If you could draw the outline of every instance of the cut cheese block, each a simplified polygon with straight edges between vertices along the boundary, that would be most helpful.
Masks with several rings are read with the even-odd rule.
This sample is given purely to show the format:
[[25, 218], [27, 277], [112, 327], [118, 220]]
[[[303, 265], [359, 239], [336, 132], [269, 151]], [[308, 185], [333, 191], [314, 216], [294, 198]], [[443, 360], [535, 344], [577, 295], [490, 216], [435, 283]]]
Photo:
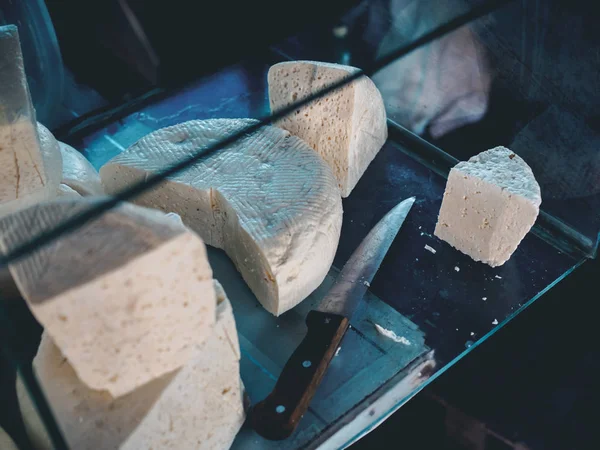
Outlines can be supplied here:
[[[31, 204], [49, 199], [55, 195], [60, 179], [52, 175], [58, 166], [62, 171], [62, 166], [57, 148], [46, 146], [47, 154], [44, 154], [43, 137], [38, 135], [38, 129], [26, 79], [17, 28], [13, 25], [0, 27], [0, 103], [2, 107], [0, 113], [0, 216]], [[54, 154], [54, 150], [58, 153], [57, 158]]]
[[[350, 84], [297, 110], [276, 124], [282, 128], [301, 138], [320, 154], [333, 170], [338, 182], [343, 197], [347, 197], [387, 139], [386, 113], [382, 97], [374, 83], [368, 77], [364, 76]], [[311, 61], [281, 62], [271, 67], [268, 74], [269, 96], [271, 108], [273, 112], [290, 105], [357, 71], [354, 67]]]
[[[276, 316], [291, 308], [308, 296], [322, 282], [330, 267], [339, 241], [342, 219], [342, 205], [336, 181], [327, 165], [301, 140], [276, 127], [264, 127], [231, 146], [213, 153], [182, 173], [174, 176], [158, 187], [135, 199], [136, 203], [179, 214], [185, 224], [198, 233], [208, 244], [225, 250], [263, 306]], [[201, 148], [256, 122], [251, 119], [214, 119], [203, 121], [192, 121], [156, 131], [146, 136], [101, 168], [100, 175], [107, 194], [113, 194], [135, 183], [144, 181], [148, 175], [175, 163]]]
[[[105, 213], [102, 217], [48, 245], [31, 256], [9, 266], [13, 279], [34, 315], [68, 359], [81, 380], [92, 389], [106, 390], [116, 398], [155, 378], [180, 367], [188, 361], [195, 345], [202, 342], [210, 333], [215, 321], [215, 294], [212, 279], [212, 271], [207, 260], [204, 243], [192, 232], [160, 212], [127, 204]], [[44, 230], [54, 226], [95, 204], [97, 200], [66, 198], [36, 205], [0, 219], [0, 250], [7, 252]]]
[[[219, 303], [217, 307], [217, 321], [213, 334], [199, 346], [190, 361], [180, 369], [151, 382], [120, 398], [114, 399], [104, 392], [90, 390], [79, 381], [74, 371], [47, 334], [43, 334], [42, 341], [33, 365], [37, 377], [49, 401], [55, 417], [70, 447], [74, 449], [155, 449], [210, 449], [219, 450], [229, 448], [244, 420], [243, 391], [239, 375], [239, 349], [235, 323], [230, 304], [217, 284], [216, 289]], [[17, 385], [19, 403], [29, 436], [37, 445], [37, 449], [50, 449], [49, 440], [39, 419], [32, 409], [31, 401], [19, 379]]]
[[525, 161], [505, 147], [496, 147], [473, 157], [466, 162], [459, 163], [450, 171], [435, 231], [435, 235], [475, 260], [487, 263], [493, 267], [503, 265], [510, 257], [536, 220], [541, 202], [540, 189], [532, 171]]
[[18, 450], [18, 448], [15, 444], [11, 438], [4, 430], [5, 429], [0, 428], [0, 449], [3, 450]]
[[59, 145], [63, 163], [62, 176], [62, 183], [67, 185], [83, 196], [103, 195], [104, 193], [98, 172], [94, 168], [82, 154], [72, 147], [61, 142]]

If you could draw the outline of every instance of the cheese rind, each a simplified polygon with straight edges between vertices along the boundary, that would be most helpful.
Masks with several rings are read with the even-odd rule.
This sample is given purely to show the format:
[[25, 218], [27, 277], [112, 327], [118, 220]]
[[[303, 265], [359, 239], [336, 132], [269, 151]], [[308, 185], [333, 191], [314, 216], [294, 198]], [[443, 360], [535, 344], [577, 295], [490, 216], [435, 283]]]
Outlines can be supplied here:
[[83, 196], [105, 195], [104, 193], [98, 172], [94, 168], [88, 160], [82, 154], [72, 147], [59, 141], [59, 146], [62, 157], [63, 164], [62, 173], [62, 183], [67, 185]]
[[[276, 127], [263, 127], [257, 132], [226, 148], [219, 150], [204, 158], [190, 168], [135, 199], [136, 203], [179, 214], [186, 225], [198, 233], [208, 244], [225, 250], [263, 306], [276, 316], [295, 306], [320, 285], [330, 268], [339, 240], [342, 218], [342, 205], [336, 181], [330, 169], [303, 141]], [[191, 121], [156, 131], [143, 138], [101, 168], [100, 175], [107, 193], [113, 194], [135, 183], [143, 181], [150, 174], [179, 161], [201, 148], [256, 122], [250, 119], [214, 119], [203, 121]]]
[[[196, 347], [193, 357], [180, 369], [153, 381], [118, 399], [113, 399], [105, 392], [94, 391], [82, 384], [71, 367], [45, 332], [33, 363], [35, 372], [60, 427], [70, 447], [78, 449], [119, 449], [126, 450], [148, 449], [204, 449], [219, 450], [229, 448], [245, 418], [242, 399], [243, 391], [239, 373], [239, 347], [232, 309], [220, 286], [215, 282], [217, 295], [217, 321], [212, 335], [202, 344]], [[39, 450], [49, 449], [49, 442], [38, 418], [32, 411], [31, 402], [20, 379], [16, 382], [20, 406], [29, 436], [36, 443]]]
[[[278, 126], [301, 138], [320, 154], [332, 169], [337, 179], [343, 198], [348, 196], [387, 139], [386, 113], [382, 97], [374, 83], [368, 77], [363, 76], [340, 89], [299, 109], [285, 118], [277, 122]], [[273, 112], [290, 105], [358, 71], [357, 68], [342, 65], [310, 61], [281, 62], [271, 67], [268, 74], [269, 96], [271, 108]]]
[[457, 164], [450, 172], [435, 231], [435, 235], [475, 260], [484, 262], [494, 267], [504, 264], [510, 257], [536, 220], [541, 202], [540, 189], [530, 168], [522, 159], [505, 147], [496, 147], [473, 157], [468, 161]]
[[[124, 203], [85, 226], [64, 236], [31, 256], [9, 266], [11, 274], [32, 312], [68, 359], [81, 380], [92, 389], [105, 390], [117, 398], [153, 379], [180, 367], [188, 361], [195, 345], [207, 338], [215, 321], [215, 293], [204, 243], [193, 233], [162, 213]], [[0, 219], [0, 250], [7, 252], [42, 231], [58, 224], [95, 204], [96, 200], [68, 198], [37, 205]]]

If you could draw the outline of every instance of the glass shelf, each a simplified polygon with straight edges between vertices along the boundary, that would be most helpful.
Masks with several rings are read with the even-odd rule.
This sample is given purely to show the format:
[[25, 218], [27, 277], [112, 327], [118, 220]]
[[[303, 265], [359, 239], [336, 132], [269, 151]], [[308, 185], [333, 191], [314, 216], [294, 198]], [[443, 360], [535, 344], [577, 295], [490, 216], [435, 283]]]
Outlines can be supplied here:
[[[517, 2], [424, 48], [373, 77], [383, 90], [390, 120], [390, 137], [350, 196], [344, 200], [344, 221], [338, 251], [329, 277], [311, 297], [277, 319], [262, 310], [229, 261], [220, 251], [210, 251], [212, 267], [231, 299], [238, 326], [242, 351], [242, 376], [252, 402], [260, 401], [272, 387], [289, 353], [304, 334], [304, 315], [321, 297], [341, 266], [375, 223], [398, 202], [414, 194], [416, 202], [374, 280], [364, 306], [352, 319], [353, 326], [298, 432], [291, 440], [276, 445], [263, 440], [244, 426], [233, 448], [341, 448], [367, 433], [430, 382], [479, 345], [596, 252], [600, 227], [600, 202], [598, 158], [594, 145], [598, 129], [589, 105], [597, 94], [562, 89], [574, 85], [575, 74], [561, 74], [556, 70], [540, 76], [557, 44], [547, 31], [562, 11], [554, 2], [536, 2], [537, 10], [521, 1]], [[260, 55], [224, 69], [73, 143], [98, 168], [152, 130], [194, 119], [260, 117], [269, 113], [265, 76], [270, 65], [288, 58], [322, 60], [364, 66], [391, 48], [406, 43], [480, 2], [456, 0], [446, 2], [403, 0], [364, 2], [333, 26], [298, 35]], [[506, 265], [496, 268], [475, 262], [433, 236], [448, 170], [454, 163], [495, 145], [508, 145], [530, 163], [542, 186], [543, 214]], [[414, 344], [406, 348], [378, 335], [372, 324], [379, 323], [408, 338]], [[517, 46], [527, 39], [539, 39], [534, 53], [525, 55]], [[399, 78], [399, 71], [413, 75]], [[520, 19], [504, 27], [514, 16]]]
[[[349, 198], [344, 200], [344, 220], [341, 239], [331, 275], [343, 264], [372, 226], [393, 206], [405, 198], [416, 194], [417, 200], [398, 237], [391, 248], [370, 289], [374, 299], [379, 299], [398, 313], [398, 323], [411, 323], [424, 337], [424, 344], [418, 353], [422, 357], [432, 350], [431, 374], [436, 377], [488, 337], [586, 259], [564, 253], [532, 233], [525, 238], [512, 258], [503, 266], [494, 268], [475, 262], [432, 235], [445, 185], [445, 178], [417, 160], [415, 151], [396, 141], [392, 132], [391, 137], [369, 168]], [[266, 90], [266, 70], [278, 57], [273, 55], [272, 60], [247, 62], [230, 67], [193, 85], [171, 97], [136, 113], [85, 138], [81, 149], [97, 168], [150, 131], [187, 120], [217, 117], [257, 117], [269, 111]], [[213, 262], [217, 276], [232, 299], [234, 311], [254, 306], [254, 314], [236, 313], [243, 348], [242, 377], [254, 377], [248, 387], [252, 402], [260, 400], [268, 392], [293, 346], [300, 339], [304, 328], [303, 319], [311, 300], [277, 319], [264, 312], [250, 295], [232, 294], [241, 288], [233, 281], [237, 276], [232, 266], [226, 271], [227, 258], [216, 252]], [[343, 413], [317, 426], [318, 420], [312, 415], [305, 423], [317, 427], [291, 441], [288, 448], [312, 448], [346, 439], [346, 444], [371, 428], [424, 386], [429, 376], [417, 377], [407, 386], [401, 382], [413, 375], [412, 358], [408, 358], [393, 371], [372, 379], [376, 386], [340, 411], [358, 414], [376, 404], [377, 412], [368, 420], [345, 423]], [[235, 448], [272, 448], [270, 444], [245, 427]], [[341, 372], [332, 371], [327, 376], [338, 390], [350, 388], [338, 383], [338, 377], [355, 378], [369, 365], [344, 366]], [[325, 387], [317, 393], [313, 409], [316, 416], [326, 408], [322, 402], [330, 394]], [[383, 394], [392, 391], [395, 386], [402, 386], [401, 394], [384, 409]], [[268, 332], [257, 341], [251, 334], [257, 323]], [[262, 357], [269, 361], [268, 369], [260, 362]], [[366, 326], [364, 333], [374, 333], [372, 326]], [[425, 249], [425, 244], [435, 249], [435, 254]], [[256, 380], [256, 373], [263, 374], [263, 379]], [[356, 349], [368, 350], [353, 342]]]

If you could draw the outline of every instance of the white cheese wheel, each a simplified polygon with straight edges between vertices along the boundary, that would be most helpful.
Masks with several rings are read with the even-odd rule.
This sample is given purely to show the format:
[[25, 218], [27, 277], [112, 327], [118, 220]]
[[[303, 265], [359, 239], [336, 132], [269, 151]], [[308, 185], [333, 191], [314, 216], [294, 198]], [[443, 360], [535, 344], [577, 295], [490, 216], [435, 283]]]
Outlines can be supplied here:
[[[343, 198], [348, 196], [387, 139], [386, 113], [382, 97], [374, 83], [368, 77], [363, 76], [350, 84], [300, 109], [278, 122], [277, 125], [302, 139], [315, 149], [330, 166], [336, 176]], [[311, 61], [281, 62], [271, 67], [268, 74], [269, 96], [271, 108], [273, 112], [290, 105], [357, 71], [355, 67]]]
[[13, 441], [9, 435], [0, 427], [0, 449], [5, 450], [18, 450], [18, 448]]
[[65, 143], [59, 142], [59, 146], [62, 157], [63, 164], [62, 173], [62, 183], [67, 185], [83, 196], [103, 195], [104, 194], [100, 178], [98, 173], [87, 159], [78, 151]]
[[[203, 449], [220, 450], [229, 448], [234, 438], [244, 421], [243, 390], [239, 375], [239, 347], [232, 309], [220, 286], [215, 286], [218, 298], [217, 321], [213, 334], [199, 346], [190, 361], [180, 369], [153, 381], [118, 399], [113, 399], [107, 393], [91, 390], [81, 383], [70, 365], [45, 332], [41, 344], [33, 363], [35, 373], [50, 403], [52, 410], [70, 448], [81, 450], [146, 449]], [[31, 401], [22, 383], [18, 378], [17, 389], [20, 406], [28, 434], [38, 450], [50, 449], [49, 439], [38, 417], [33, 411]]]
[[[147, 382], [180, 367], [188, 361], [195, 345], [202, 342], [210, 333], [215, 321], [215, 293], [204, 244], [195, 234], [162, 213], [128, 204], [124, 204], [9, 267], [14, 280], [32, 312], [68, 359], [81, 380], [92, 389], [106, 390], [116, 398]], [[66, 198], [36, 205], [0, 219], [0, 250], [7, 252], [44, 230], [58, 224], [95, 204], [97, 200]]]
[[[263, 306], [271, 313], [279, 315], [296, 305], [320, 285], [329, 270], [338, 245], [342, 220], [342, 205], [336, 181], [327, 165], [301, 140], [276, 127], [263, 127], [259, 131], [224, 149], [214, 152], [184, 172], [175, 176], [151, 191], [134, 199], [136, 203], [179, 214], [186, 225], [198, 233], [208, 244], [225, 250]], [[141, 182], [149, 175], [188, 156], [193, 152], [257, 121], [250, 119], [214, 119], [203, 121], [192, 121], [156, 131], [143, 138], [101, 168], [100, 175], [107, 194], [113, 194], [135, 183]]]
[[497, 147], [476, 155], [465, 162], [461, 162], [452, 169], [449, 175], [435, 231], [435, 235], [475, 260], [486, 263], [493, 267], [502, 265], [509, 259], [521, 241], [534, 224], [539, 212], [541, 201], [540, 188], [530, 168], [525, 161], [505, 147]]

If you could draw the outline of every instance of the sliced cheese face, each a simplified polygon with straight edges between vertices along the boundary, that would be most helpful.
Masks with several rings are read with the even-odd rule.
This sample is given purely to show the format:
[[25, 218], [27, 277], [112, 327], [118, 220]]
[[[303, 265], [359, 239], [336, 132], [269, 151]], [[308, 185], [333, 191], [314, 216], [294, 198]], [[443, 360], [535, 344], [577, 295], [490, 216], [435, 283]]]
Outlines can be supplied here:
[[60, 141], [59, 146], [62, 157], [63, 164], [62, 175], [62, 183], [67, 185], [83, 196], [103, 195], [104, 193], [98, 172], [94, 168], [82, 154], [72, 147]]
[[478, 261], [484, 262], [493, 267], [503, 265], [510, 257], [536, 220], [541, 202], [540, 189], [532, 171], [525, 161], [505, 147], [497, 147], [481, 153], [464, 162], [457, 164], [450, 172], [435, 231], [435, 235], [447, 242], [457, 249]]
[[17, 28], [13, 26], [0, 27], [0, 196], [0, 215], [9, 213], [27, 205], [52, 198], [56, 192], [60, 180], [53, 176], [57, 165], [61, 166], [60, 158], [56, 161], [53, 148], [47, 146], [44, 153], [44, 143], [38, 133], [37, 125], [26, 79]]
[[[280, 127], [301, 138], [320, 154], [333, 170], [338, 182], [343, 197], [347, 197], [387, 139], [386, 113], [382, 97], [374, 83], [368, 77], [363, 76], [350, 84], [296, 111], [277, 123]], [[272, 112], [290, 105], [358, 71], [355, 67], [311, 61], [282, 62], [271, 67], [268, 74], [269, 97]]]
[[[244, 420], [243, 395], [239, 373], [239, 353], [238, 340], [231, 306], [220, 286], [216, 286], [218, 300], [216, 325], [213, 333], [203, 344], [196, 346], [194, 355], [182, 368], [153, 381], [118, 399], [114, 399], [105, 392], [94, 391], [81, 383], [72, 367], [45, 332], [33, 363], [35, 372], [70, 448], [83, 450], [124, 449], [201, 449], [220, 450], [229, 448]], [[17, 389], [20, 406], [30, 438], [38, 444], [38, 449], [49, 449], [48, 440], [37, 416], [31, 414], [31, 401], [19, 379]]]
[[[263, 306], [275, 316], [283, 313], [304, 299], [322, 282], [330, 267], [339, 241], [342, 218], [342, 205], [336, 181], [330, 169], [303, 141], [276, 127], [264, 127], [233, 145], [209, 155], [184, 172], [175, 176], [151, 191], [137, 198], [136, 203], [179, 214], [185, 224], [198, 233], [208, 244], [225, 250]], [[135, 183], [143, 181], [148, 175], [175, 163], [201, 148], [256, 122], [250, 119], [214, 119], [203, 121], [192, 121], [156, 131], [143, 138], [101, 168], [100, 175], [107, 193], [113, 194]]]
[[[153, 379], [180, 367], [188, 361], [195, 345], [202, 342], [210, 333], [215, 321], [215, 294], [204, 244], [195, 234], [160, 212], [125, 204], [40, 250], [29, 257], [9, 266], [13, 278], [32, 312], [64, 354], [83, 383], [92, 389], [108, 391], [112, 396], [120, 396]], [[94, 204], [96, 200], [68, 198], [37, 205], [0, 219], [0, 250], [7, 252], [44, 230], [57, 225]]]

